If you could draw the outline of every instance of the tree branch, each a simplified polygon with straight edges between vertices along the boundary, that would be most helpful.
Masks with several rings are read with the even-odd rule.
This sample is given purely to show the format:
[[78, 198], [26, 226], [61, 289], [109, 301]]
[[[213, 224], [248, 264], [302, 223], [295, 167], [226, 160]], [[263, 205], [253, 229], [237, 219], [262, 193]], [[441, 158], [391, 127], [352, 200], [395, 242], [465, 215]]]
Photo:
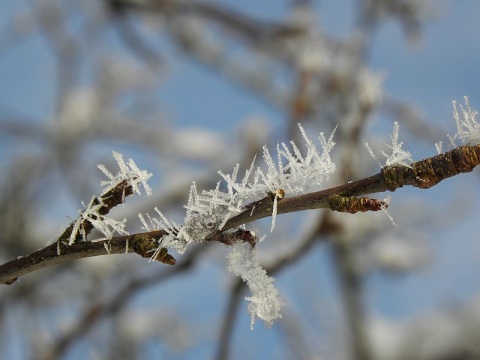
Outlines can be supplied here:
[[[152, 253], [157, 249], [157, 245], [153, 240], [160, 238], [165, 235], [165, 231], [161, 230], [145, 233], [115, 237], [109, 240], [80, 242], [70, 245], [60, 242], [56, 242], [46, 247], [28, 255], [18, 258], [0, 266], [0, 284], [11, 284], [16, 281], [18, 277], [48, 267], [60, 264], [69, 261], [90, 257], [111, 254], [118, 254], [131, 252], [135, 252], [144, 257], [151, 257]], [[160, 261], [164, 260], [159, 258]]]
[[[394, 191], [398, 188], [409, 185], [423, 189], [430, 188], [446, 178], [462, 173], [471, 172], [480, 162], [480, 145], [473, 146], [461, 146], [442, 154], [413, 163], [411, 167], [401, 166], [391, 166], [383, 168], [381, 172], [372, 176], [329, 189], [284, 199], [278, 202], [277, 214], [281, 214], [306, 210], [325, 208], [338, 211], [351, 212], [356, 209], [348, 208], [348, 204], [367, 203], [367, 208], [359, 211], [378, 210], [379, 208], [370, 208], [368, 204], [376, 204], [381, 203], [373, 199], [363, 198], [352, 201], [351, 197], [387, 191]], [[157, 240], [167, 233], [163, 230], [115, 237], [109, 240], [95, 241], [85, 241], [67, 245], [60, 241], [31, 254], [17, 259], [0, 266], [0, 284], [12, 284], [18, 277], [28, 273], [71, 260], [102, 255], [135, 252], [144, 257], [151, 257], [158, 246]], [[216, 241], [226, 244], [231, 243], [232, 234], [226, 233], [226, 231], [272, 215], [273, 201], [269, 195], [262, 199], [246, 206], [245, 211], [229, 220], [222, 229], [218, 230], [207, 237], [205, 241]], [[175, 264], [175, 259], [168, 253], [166, 249], [162, 249], [156, 259], [167, 264]], [[338, 195], [345, 197], [346, 207], [334, 205], [338, 200]], [[248, 241], [248, 236], [240, 234]]]
[[[403, 186], [412, 186], [424, 189], [430, 188], [445, 179], [463, 173], [471, 172], [480, 162], [480, 145], [473, 146], [461, 146], [447, 152], [413, 163], [411, 167], [401, 166], [391, 166], [383, 168], [381, 172], [369, 177], [325, 190], [283, 199], [278, 202], [277, 214], [281, 214], [300, 211], [323, 208], [330, 208], [330, 199], [333, 195], [352, 196], [357, 196], [388, 191], [392, 192]], [[227, 230], [271, 215], [273, 203], [268, 196], [263, 199], [247, 206], [245, 211], [229, 220], [221, 231]]]

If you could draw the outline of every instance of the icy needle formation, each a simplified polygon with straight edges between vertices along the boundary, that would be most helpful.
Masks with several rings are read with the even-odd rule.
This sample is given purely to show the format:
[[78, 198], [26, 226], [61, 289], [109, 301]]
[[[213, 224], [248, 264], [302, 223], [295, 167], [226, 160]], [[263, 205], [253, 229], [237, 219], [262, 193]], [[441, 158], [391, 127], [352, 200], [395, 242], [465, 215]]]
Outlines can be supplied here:
[[399, 133], [399, 126], [398, 122], [394, 122], [394, 127], [393, 134], [390, 136], [391, 140], [391, 145], [385, 144], [387, 146], [391, 149], [391, 154], [388, 154], [381, 150], [382, 155], [386, 158], [385, 163], [383, 165], [374, 153], [367, 142], [364, 144], [372, 158], [376, 161], [381, 168], [394, 165], [400, 166], [404, 166], [410, 168], [413, 161], [411, 154], [408, 150], [402, 150], [403, 142], [398, 143]]
[[[106, 216], [112, 206], [125, 202], [125, 196], [134, 193], [141, 194], [139, 186], [141, 184], [146, 191], [147, 195], [151, 195], [151, 189], [147, 183], [152, 174], [144, 170], [140, 170], [131, 158], [126, 164], [121, 154], [113, 152], [113, 156], [117, 162], [120, 171], [114, 175], [102, 164], [97, 166], [109, 179], [100, 183], [104, 188], [102, 194], [98, 197], [93, 196], [87, 206], [83, 204], [85, 209], [81, 212], [77, 218], [68, 229], [69, 233], [68, 244], [71, 245], [80, 239], [85, 241], [88, 234], [92, 228], [97, 229], [104, 237], [96, 240], [108, 239], [112, 238], [115, 233], [125, 235], [129, 233], [125, 230], [126, 219], [119, 221]], [[118, 201], [111, 200], [118, 197]], [[63, 241], [63, 235], [59, 240]]]
[[[322, 132], [317, 136], [323, 151], [318, 150], [315, 145], [308, 137], [303, 127], [299, 123], [299, 128], [305, 141], [306, 153], [301, 151], [292, 140], [289, 145], [282, 143], [277, 145], [277, 155], [276, 162], [265, 145], [263, 149], [263, 158], [265, 165], [263, 169], [259, 167], [255, 168], [255, 158], [245, 173], [242, 180], [237, 181], [239, 172], [239, 164], [236, 164], [231, 174], [226, 174], [220, 171], [218, 172], [225, 184], [219, 181], [215, 189], [199, 192], [195, 182], [192, 184], [186, 209], [186, 216], [182, 226], [166, 218], [159, 210], [155, 209], [160, 216], [160, 219], [151, 219], [152, 227], [165, 229], [168, 233], [162, 240], [162, 246], [173, 246], [178, 252], [183, 253], [187, 245], [194, 241], [201, 241], [216, 231], [221, 230], [228, 220], [244, 211], [246, 205], [264, 198], [270, 194], [272, 199], [272, 232], [275, 224], [276, 207], [277, 203], [283, 196], [296, 195], [303, 193], [326, 182], [335, 170], [335, 166], [329, 154], [334, 145], [332, 134], [327, 140]], [[143, 222], [146, 228], [151, 229]]]
[[453, 116], [456, 122], [457, 127], [457, 131], [455, 135], [449, 137], [452, 147], [456, 147], [456, 140], [460, 139], [462, 145], [476, 145], [480, 144], [480, 124], [477, 122], [476, 117], [479, 113], [477, 111], [473, 111], [470, 107], [469, 100], [466, 95], [464, 98], [465, 104], [465, 108], [460, 104], [461, 113], [461, 117], [458, 111], [456, 104], [456, 101], [453, 101]]

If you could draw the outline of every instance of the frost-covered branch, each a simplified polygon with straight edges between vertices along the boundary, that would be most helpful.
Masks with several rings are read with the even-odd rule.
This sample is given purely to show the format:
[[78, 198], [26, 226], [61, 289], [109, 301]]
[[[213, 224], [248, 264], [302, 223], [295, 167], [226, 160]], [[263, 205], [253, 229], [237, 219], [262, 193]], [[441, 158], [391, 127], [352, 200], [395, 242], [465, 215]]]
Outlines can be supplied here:
[[[107, 218], [104, 216], [109, 213], [111, 209], [123, 203], [125, 198], [133, 193], [133, 187], [125, 180], [123, 180], [114, 187], [100, 197], [93, 197], [83, 212], [81, 212], [77, 219], [69, 225], [58, 239], [57, 242], [66, 242], [71, 245], [75, 243], [86, 239], [86, 238], [95, 227], [95, 224], [103, 230], [102, 233], [105, 234], [109, 231], [107, 227], [102, 224], [101, 220]], [[118, 222], [115, 227], [122, 232], [124, 228], [124, 222]]]
[[[395, 122], [390, 154], [382, 153], [386, 158], [385, 165], [379, 173], [369, 177], [328, 189], [309, 193], [307, 191], [324, 183], [336, 168], [329, 154], [334, 145], [332, 134], [327, 141], [321, 132], [318, 137], [323, 151], [318, 150], [299, 124], [299, 128], [306, 143], [306, 152], [302, 152], [295, 143], [277, 145], [277, 157], [275, 162], [267, 147], [263, 147], [263, 158], [266, 168], [255, 167], [255, 159], [246, 171], [242, 180], [238, 180], [239, 164], [235, 166], [231, 174], [219, 173], [225, 183], [224, 188], [219, 181], [215, 189], [199, 193], [195, 182], [191, 187], [184, 224], [179, 224], [166, 218], [160, 210], [155, 209], [160, 218], [140, 215], [141, 221], [147, 233], [113, 237], [113, 232], [126, 233], [123, 227], [126, 221], [120, 222], [104, 217], [112, 207], [124, 202], [125, 196], [140, 191], [138, 185], [142, 184], [148, 195], [151, 191], [146, 182], [151, 175], [139, 169], [132, 160], [125, 164], [121, 155], [113, 153], [121, 169], [117, 175], [113, 175], [103, 166], [98, 166], [109, 179], [103, 183], [106, 187], [100, 197], [93, 198], [85, 209], [60, 237], [57, 243], [32, 254], [0, 266], [0, 283], [11, 284], [19, 276], [42, 268], [78, 258], [114, 253], [131, 252], [172, 265], [176, 262], [166, 248], [172, 248], [181, 254], [191, 242], [215, 241], [231, 246], [232, 250], [228, 257], [228, 269], [243, 279], [251, 291], [249, 310], [253, 326], [257, 317], [270, 326], [275, 319], [281, 318], [280, 310], [283, 305], [277, 289], [273, 285], [275, 279], [268, 276], [256, 261], [255, 252], [257, 243], [262, 240], [253, 232], [245, 229], [244, 225], [271, 215], [273, 232], [276, 214], [323, 208], [343, 212], [373, 211], [384, 210], [388, 207], [388, 202], [360, 196], [394, 190], [408, 185], [424, 189], [430, 188], [446, 178], [473, 170], [480, 162], [479, 127], [466, 99], [467, 109], [460, 118], [455, 106], [454, 117], [457, 123], [457, 134], [449, 137], [453, 145], [457, 138], [464, 144], [449, 151], [417, 162], [412, 162], [410, 153], [402, 148], [403, 143], [399, 141], [399, 126]], [[98, 229], [107, 238], [87, 241], [86, 237], [93, 228]]]
[[241, 181], [237, 180], [239, 172], [239, 164], [236, 164], [231, 174], [225, 174], [219, 170], [219, 174], [223, 179], [224, 185], [221, 189], [222, 181], [218, 182], [215, 189], [199, 192], [196, 183], [192, 184], [186, 209], [186, 215], [182, 225], [166, 218], [160, 210], [156, 208], [159, 219], [148, 216], [151, 226], [147, 223], [142, 215], [140, 216], [145, 228], [149, 230], [161, 228], [166, 230], [168, 234], [162, 240], [162, 246], [173, 247], [178, 253], [183, 253], [188, 245], [193, 242], [208, 239], [217, 234], [252, 221], [248, 220], [233, 226], [231, 220], [246, 212], [253, 214], [257, 207], [268, 209], [269, 213], [272, 217], [271, 231], [273, 231], [278, 207], [285, 197], [303, 194], [313, 188], [317, 188], [326, 182], [335, 170], [335, 165], [330, 156], [330, 152], [335, 144], [332, 133], [327, 140], [322, 132], [317, 136], [322, 149], [320, 151], [308, 136], [303, 128], [299, 123], [299, 128], [306, 145], [306, 152], [302, 152], [294, 142], [290, 141], [290, 147], [283, 143], [277, 145], [277, 155], [275, 161], [266, 145], [263, 149], [263, 155], [264, 167], [255, 167], [255, 157]]
[[126, 164], [121, 154], [113, 151], [113, 155], [119, 167], [119, 172], [114, 175], [103, 164], [99, 164], [98, 168], [107, 176], [108, 180], [100, 182], [104, 188], [101, 196], [97, 197], [93, 196], [89, 202], [80, 213], [76, 220], [71, 223], [57, 240], [59, 244], [65, 242], [71, 245], [79, 241], [86, 241], [87, 237], [94, 228], [104, 235], [104, 239], [109, 239], [113, 237], [115, 233], [125, 235], [129, 235], [125, 229], [126, 219], [120, 221], [106, 217], [111, 209], [125, 202], [125, 198], [135, 193], [141, 194], [139, 185], [142, 185], [147, 195], [151, 195], [151, 189], [146, 181], [153, 175], [144, 170], [140, 170], [131, 158]]
[[[474, 170], [472, 169], [480, 163], [480, 145], [473, 146], [462, 146], [448, 152], [410, 164], [411, 168], [396, 166], [384, 168], [380, 173], [363, 179], [324, 190], [283, 199], [278, 204], [277, 214], [283, 214], [300, 211], [316, 209], [330, 209], [329, 201], [333, 195], [350, 196], [359, 196], [388, 191], [395, 191], [398, 187], [413, 186], [424, 189], [432, 186], [449, 177]], [[111, 239], [97, 242], [81, 242], [68, 246], [62, 245], [60, 255], [56, 253], [57, 245], [53, 244], [43, 249], [28, 255], [29, 261], [20, 258], [0, 266], [0, 283], [6, 283], [15, 278], [34, 271], [63, 262], [75, 259], [100, 255], [126, 253], [126, 240], [134, 236], [148, 234], [146, 233], [115, 237]], [[272, 207], [272, 200], [267, 196], [261, 201], [257, 201], [253, 210], [247, 206], [245, 211], [227, 221], [222, 230], [211, 234], [202, 240], [220, 242], [226, 244], [230, 244], [237, 234], [227, 231], [271, 215]], [[151, 239], [158, 239], [167, 232], [159, 229]], [[55, 249], [55, 254], [51, 254], [52, 259], [57, 256], [57, 260], [51, 259], [47, 249]], [[111, 244], [110, 252], [105, 248], [105, 244]], [[156, 241], [151, 249], [157, 249]]]

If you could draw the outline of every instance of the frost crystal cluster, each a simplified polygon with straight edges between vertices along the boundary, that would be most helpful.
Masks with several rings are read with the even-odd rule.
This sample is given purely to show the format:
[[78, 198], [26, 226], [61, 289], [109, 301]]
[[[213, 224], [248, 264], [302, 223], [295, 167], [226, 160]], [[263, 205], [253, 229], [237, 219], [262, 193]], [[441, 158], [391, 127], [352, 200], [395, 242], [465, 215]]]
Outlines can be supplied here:
[[88, 205], [83, 204], [85, 208], [76, 219], [70, 236], [68, 244], [72, 245], [75, 241], [79, 232], [85, 242], [86, 236], [85, 231], [82, 225], [85, 221], [89, 222], [92, 226], [100, 232], [104, 237], [96, 240], [111, 239], [115, 233], [126, 235], [129, 233], [125, 229], [126, 219], [119, 221], [100, 214], [99, 211], [103, 206], [103, 202], [96, 203], [96, 198], [93, 197]]
[[464, 97], [465, 103], [465, 108], [460, 104], [461, 115], [459, 112], [456, 105], [456, 101], [453, 101], [453, 116], [456, 122], [457, 130], [456, 134], [453, 137], [449, 136], [450, 141], [452, 146], [456, 148], [456, 140], [459, 139], [462, 145], [475, 145], [480, 144], [480, 124], [477, 122], [476, 117], [478, 113], [470, 108], [469, 100], [467, 96]]
[[162, 246], [176, 245], [177, 250], [183, 251], [188, 244], [194, 241], [200, 241], [217, 230], [221, 230], [228, 220], [244, 211], [245, 205], [264, 198], [269, 194], [273, 194], [272, 219], [272, 232], [275, 224], [277, 202], [284, 195], [296, 195], [304, 192], [327, 181], [329, 177], [335, 170], [335, 166], [329, 154], [334, 145], [332, 134], [327, 140], [322, 132], [318, 135], [318, 139], [322, 148], [321, 153], [309, 138], [300, 123], [299, 127], [306, 144], [306, 154], [291, 140], [291, 147], [284, 143], [277, 144], [277, 156], [275, 161], [266, 146], [263, 147], [263, 158], [266, 168], [255, 167], [255, 158], [245, 173], [242, 180], [238, 180], [239, 164], [236, 164], [231, 174], [219, 173], [225, 183], [221, 189], [222, 181], [218, 182], [214, 190], [205, 190], [200, 194], [195, 183], [192, 184], [186, 209], [186, 216], [182, 226], [168, 220], [156, 209], [160, 216], [159, 220], [153, 220], [155, 226], [165, 229], [169, 234], [163, 238]]
[[141, 184], [149, 197], [153, 193], [147, 182], [150, 178], [152, 174], [144, 170], [140, 170], [134, 161], [131, 159], [126, 163], [123, 158], [122, 154], [113, 151], [113, 156], [117, 162], [120, 170], [115, 176], [102, 164], [96, 166], [107, 176], [109, 180], [100, 182], [104, 188], [102, 194], [106, 194], [123, 181], [127, 181], [128, 185], [132, 186], [134, 192], [140, 195], [141, 193], [139, 186]]
[[399, 133], [399, 126], [398, 122], [394, 122], [394, 128], [393, 133], [394, 134], [390, 135], [391, 141], [391, 145], [386, 144], [391, 150], [391, 154], [388, 154], [381, 150], [382, 155], [386, 158], [385, 163], [386, 164], [382, 164], [380, 160], [376, 156], [371, 148], [366, 141], [365, 145], [368, 151], [372, 157], [378, 164], [382, 168], [386, 166], [397, 165], [411, 167], [410, 163], [414, 162], [413, 161], [411, 154], [409, 151], [402, 149], [403, 142], [398, 143]]
[[231, 252], [227, 255], [228, 270], [239, 276], [246, 282], [248, 287], [252, 294], [252, 296], [245, 298], [250, 302], [248, 309], [251, 316], [251, 328], [252, 330], [257, 318], [263, 320], [267, 326], [271, 326], [273, 321], [282, 317], [280, 313], [281, 307], [285, 305], [280, 298], [278, 289], [273, 284], [275, 279], [267, 275], [265, 270], [261, 268], [256, 259], [255, 250], [249, 243], [237, 242], [233, 244]]
[[[134, 192], [141, 194], [139, 186], [141, 184], [144, 188], [148, 196], [151, 195], [151, 189], [147, 183], [152, 174], [144, 170], [140, 170], [131, 158], [126, 164], [121, 153], [113, 152], [113, 156], [117, 162], [120, 171], [114, 175], [103, 165], [99, 164], [97, 167], [106, 175], [109, 180], [100, 182], [104, 188], [101, 196], [92, 198], [88, 205], [84, 205], [85, 209], [80, 214], [75, 221], [69, 239], [69, 246], [74, 243], [79, 233], [85, 241], [86, 236], [85, 231], [82, 226], [85, 221], [89, 223], [105, 237], [96, 240], [109, 239], [116, 233], [125, 235], [129, 233], [125, 229], [126, 219], [119, 221], [100, 214], [100, 209], [106, 205], [102, 201], [102, 197], [115, 189], [119, 185], [124, 181], [126, 186], [131, 186]], [[121, 201], [124, 202], [125, 193]]]

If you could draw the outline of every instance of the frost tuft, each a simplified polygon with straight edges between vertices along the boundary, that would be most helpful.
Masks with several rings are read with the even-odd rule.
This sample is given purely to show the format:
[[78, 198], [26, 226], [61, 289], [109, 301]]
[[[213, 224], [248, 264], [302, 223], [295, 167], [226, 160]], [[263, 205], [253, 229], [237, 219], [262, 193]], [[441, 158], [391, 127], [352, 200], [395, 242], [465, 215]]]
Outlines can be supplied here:
[[99, 211], [103, 206], [102, 202], [97, 203], [96, 198], [94, 196], [86, 207], [83, 203], [85, 209], [80, 214], [75, 221], [70, 235], [68, 244], [72, 246], [78, 234], [82, 235], [84, 242], [86, 239], [86, 235], [82, 225], [85, 221], [89, 222], [93, 227], [102, 233], [104, 237], [98, 240], [111, 239], [115, 233], [126, 235], [129, 233], [125, 229], [126, 219], [119, 221], [100, 214]]
[[[225, 184], [224, 190], [220, 190], [222, 181], [218, 182], [215, 189], [198, 191], [196, 183], [192, 183], [186, 209], [186, 214], [183, 226], [178, 226], [169, 232], [170, 241], [177, 240], [181, 245], [177, 247], [183, 251], [188, 244], [193, 241], [201, 241], [217, 230], [221, 230], [230, 219], [244, 211], [247, 204], [257, 201], [269, 196], [272, 201], [272, 232], [275, 226], [278, 202], [286, 195], [298, 195], [329, 180], [329, 176], [335, 171], [335, 165], [330, 156], [330, 152], [335, 144], [333, 140], [334, 131], [327, 140], [322, 132], [317, 136], [322, 149], [320, 152], [314, 143], [307, 135], [303, 127], [299, 124], [299, 128], [305, 141], [306, 153], [302, 153], [297, 145], [292, 141], [289, 148], [285, 143], [277, 145], [277, 155], [275, 161], [266, 145], [263, 149], [263, 159], [265, 166], [255, 168], [255, 157], [241, 180], [239, 176], [240, 172], [239, 164], [235, 165], [231, 174], [226, 174], [221, 171], [218, 172]], [[157, 208], [156, 210], [161, 218], [156, 225], [169, 227], [165, 218]]]
[[244, 298], [250, 302], [248, 309], [251, 316], [251, 329], [253, 330], [254, 325], [257, 318], [262, 319], [269, 328], [276, 319], [282, 318], [280, 311], [284, 304], [279, 295], [279, 291], [274, 285], [275, 279], [267, 275], [265, 270], [258, 264], [255, 254], [255, 248], [252, 248], [249, 243], [237, 242], [233, 244], [231, 251], [227, 256], [228, 267], [229, 271], [239, 276], [246, 282], [252, 296]]
[[144, 170], [140, 170], [134, 161], [131, 159], [126, 163], [123, 158], [122, 154], [113, 151], [113, 156], [117, 162], [120, 170], [115, 176], [102, 164], [96, 165], [110, 180], [102, 181], [101, 184], [104, 188], [102, 195], [109, 191], [121, 182], [126, 180], [132, 187], [134, 192], [140, 195], [141, 193], [139, 187], [140, 183], [149, 197], [153, 193], [147, 182], [150, 178], [152, 174]]
[[391, 141], [391, 145], [386, 144], [391, 150], [391, 154], [388, 154], [381, 150], [382, 155], [386, 158], [385, 163], [386, 164], [382, 164], [373, 151], [370, 147], [368, 143], [365, 143], [367, 150], [375, 161], [378, 163], [381, 168], [387, 166], [398, 165], [405, 166], [411, 168], [411, 164], [413, 160], [410, 152], [406, 150], [402, 149], [403, 142], [398, 143], [399, 133], [399, 126], [398, 122], [394, 122], [394, 128], [393, 133], [394, 134], [390, 135]]
[[[125, 182], [127, 186], [131, 186], [134, 192], [141, 194], [139, 187], [141, 183], [147, 195], [151, 195], [151, 189], [146, 181], [153, 175], [144, 170], [140, 170], [131, 158], [126, 164], [121, 153], [113, 152], [113, 156], [117, 162], [120, 170], [116, 175], [112, 174], [103, 164], [96, 165], [109, 180], [102, 181], [100, 185], [104, 186], [103, 191], [100, 197], [93, 197], [87, 206], [82, 202], [85, 209], [82, 211], [73, 224], [72, 230], [70, 234], [68, 244], [72, 245], [80, 234], [85, 242], [87, 233], [82, 225], [86, 222], [90, 223], [93, 227], [102, 233], [104, 237], [98, 240], [111, 239], [115, 233], [126, 235], [129, 233], [125, 230], [126, 223], [126, 219], [120, 221], [110, 218], [99, 212], [105, 206], [103, 199], [110, 192], [123, 182]], [[123, 203], [125, 195], [123, 193]]]
[[460, 104], [461, 115], [459, 112], [456, 105], [456, 101], [452, 101], [453, 105], [453, 116], [456, 122], [457, 130], [456, 134], [453, 136], [449, 136], [450, 142], [452, 147], [456, 147], [456, 140], [459, 139], [462, 145], [475, 145], [480, 144], [480, 124], [477, 122], [476, 117], [478, 113], [477, 111], [473, 111], [470, 107], [469, 100], [466, 95], [464, 98], [465, 103], [465, 107]]
[[162, 212], [158, 208], [154, 208], [155, 212], [159, 215], [160, 218], [151, 217], [148, 213], [146, 215], [149, 221], [147, 224], [147, 222], [142, 214], [138, 214], [139, 217], [144, 229], [148, 231], [152, 231], [158, 229], [162, 229], [166, 231], [167, 235], [163, 236], [158, 247], [158, 251], [163, 247], [170, 247], [174, 249], [177, 253], [182, 254], [184, 253], [188, 244], [192, 241], [184, 232], [183, 227], [178, 224], [177, 223], [166, 218]]

